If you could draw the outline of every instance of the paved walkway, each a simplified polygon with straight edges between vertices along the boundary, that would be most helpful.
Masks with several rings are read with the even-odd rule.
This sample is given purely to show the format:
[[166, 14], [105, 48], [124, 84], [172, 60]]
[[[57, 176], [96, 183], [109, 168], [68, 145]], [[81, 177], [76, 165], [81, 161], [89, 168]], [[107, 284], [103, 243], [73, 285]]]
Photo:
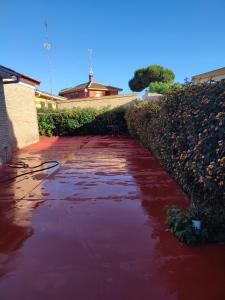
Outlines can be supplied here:
[[[176, 203], [185, 206], [186, 202], [184, 194], [151, 154], [131, 138], [102, 137], [45, 138], [39, 143], [23, 150], [15, 155], [15, 159], [22, 159], [33, 165], [45, 160], [58, 159], [62, 165], [55, 168], [12, 183], [0, 188], [0, 300], [158, 300], [162, 299], [199, 300], [225, 300], [225, 247], [213, 245], [197, 247], [184, 247], [165, 229], [166, 205]], [[16, 170], [1, 168], [0, 173], [1, 178], [10, 175], [15, 175]]]

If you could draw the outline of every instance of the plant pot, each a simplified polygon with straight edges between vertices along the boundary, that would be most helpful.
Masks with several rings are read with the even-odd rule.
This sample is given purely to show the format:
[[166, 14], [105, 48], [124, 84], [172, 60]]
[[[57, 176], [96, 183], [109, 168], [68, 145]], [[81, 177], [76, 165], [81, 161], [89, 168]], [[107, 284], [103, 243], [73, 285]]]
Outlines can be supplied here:
[[200, 230], [201, 228], [201, 220], [192, 220], [192, 224], [195, 230]]

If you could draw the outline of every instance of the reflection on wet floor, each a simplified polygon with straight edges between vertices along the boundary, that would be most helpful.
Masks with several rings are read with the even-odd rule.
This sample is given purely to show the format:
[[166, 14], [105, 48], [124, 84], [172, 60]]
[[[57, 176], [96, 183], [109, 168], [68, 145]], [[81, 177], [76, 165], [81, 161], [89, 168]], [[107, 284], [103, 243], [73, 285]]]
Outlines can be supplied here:
[[[214, 245], [193, 248], [182, 246], [172, 235], [167, 232], [165, 223], [166, 205], [175, 203], [184, 207], [188, 204], [186, 197], [174, 181], [162, 168], [157, 160], [137, 142], [127, 137], [103, 137], [42, 138], [41, 142], [15, 153], [14, 161], [23, 160], [34, 166], [46, 160], [60, 160], [59, 167], [21, 178], [0, 186], [0, 300], [46, 300], [71, 299], [88, 300], [92, 299], [115, 300], [176, 299], [187, 300], [191, 299], [218, 300], [225, 298], [225, 263], [224, 246]], [[0, 171], [1, 179], [20, 173], [24, 170], [9, 170], [5, 165]]]

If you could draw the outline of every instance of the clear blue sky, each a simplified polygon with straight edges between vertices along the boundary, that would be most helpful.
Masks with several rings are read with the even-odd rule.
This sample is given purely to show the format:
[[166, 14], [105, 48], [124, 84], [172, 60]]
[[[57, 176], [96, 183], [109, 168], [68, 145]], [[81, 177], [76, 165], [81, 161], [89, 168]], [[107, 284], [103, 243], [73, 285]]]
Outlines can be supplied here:
[[94, 54], [94, 65], [95, 81], [105, 83], [123, 88], [125, 92], [129, 92], [128, 81], [132, 76], [135, 69], [152, 64], [160, 64], [173, 70], [176, 75], [176, 81], [183, 82], [184, 78], [213, 69], [225, 66], [225, 0], [190, 0], [186, 1], [178, 0], [138, 0], [118, 0], [112, 1], [92, 0], [78, 1], [57, 0], [19, 1], [12, 0], [8, 1], [1, 1], [0, 35], [0, 64], [4, 65], [43, 81], [40, 89], [49, 90], [47, 55], [43, 47], [45, 37], [43, 21], [48, 20], [50, 41], [52, 45], [51, 55], [52, 59], [53, 90], [56, 94], [60, 89], [87, 81], [89, 69], [88, 48], [93, 48]]

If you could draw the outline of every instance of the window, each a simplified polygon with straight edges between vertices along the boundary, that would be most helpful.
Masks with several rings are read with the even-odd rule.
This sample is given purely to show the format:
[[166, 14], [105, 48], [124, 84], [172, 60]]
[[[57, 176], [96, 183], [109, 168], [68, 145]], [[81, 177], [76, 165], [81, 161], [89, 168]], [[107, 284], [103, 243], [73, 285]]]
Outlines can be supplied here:
[[52, 109], [53, 107], [52, 103], [48, 103], [48, 109]]
[[45, 102], [41, 102], [41, 108], [45, 108]]

